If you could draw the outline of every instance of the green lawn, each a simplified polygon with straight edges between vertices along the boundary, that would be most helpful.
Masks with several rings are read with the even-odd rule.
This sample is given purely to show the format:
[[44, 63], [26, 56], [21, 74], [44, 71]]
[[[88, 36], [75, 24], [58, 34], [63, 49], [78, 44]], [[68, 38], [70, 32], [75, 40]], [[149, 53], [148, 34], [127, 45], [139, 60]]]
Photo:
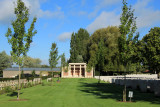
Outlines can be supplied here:
[[[102, 82], [98, 85], [97, 84], [97, 80], [95, 79], [61, 79], [61, 82], [59, 83], [54, 82], [54, 86], [50, 86], [47, 84], [44, 86], [40, 85], [28, 88], [21, 90], [21, 94], [20, 98], [25, 99], [30, 99], [27, 101], [7, 101], [11, 99], [16, 99], [16, 95], [13, 93], [8, 94], [0, 95], [0, 107], [108, 107], [156, 107], [160, 107], [160, 98], [156, 98], [152, 93], [141, 93], [138, 91], [134, 91], [134, 99], [133, 97], [134, 102], [130, 103], [128, 102], [126, 103], [118, 101], [122, 99], [122, 91], [123, 87], [112, 84], [110, 84]], [[127, 92], [128, 94], [128, 89]]]

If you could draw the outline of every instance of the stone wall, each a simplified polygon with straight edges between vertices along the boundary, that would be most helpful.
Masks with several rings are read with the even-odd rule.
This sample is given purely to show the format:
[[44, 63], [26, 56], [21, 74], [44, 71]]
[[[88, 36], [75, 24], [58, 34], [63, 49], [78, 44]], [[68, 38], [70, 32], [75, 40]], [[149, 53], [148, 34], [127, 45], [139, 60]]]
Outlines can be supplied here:
[[[141, 92], [148, 92], [146, 91], [152, 92], [156, 95], [154, 96], [160, 96], [160, 79], [157, 79], [157, 75], [126, 75], [126, 79], [125, 80], [124, 76], [100, 76], [100, 79], [107, 82], [113, 83], [119, 85], [124, 85], [124, 83], [126, 83], [126, 87], [130, 87], [134, 89], [140, 89]], [[95, 76], [96, 79], [99, 79], [99, 76]]]

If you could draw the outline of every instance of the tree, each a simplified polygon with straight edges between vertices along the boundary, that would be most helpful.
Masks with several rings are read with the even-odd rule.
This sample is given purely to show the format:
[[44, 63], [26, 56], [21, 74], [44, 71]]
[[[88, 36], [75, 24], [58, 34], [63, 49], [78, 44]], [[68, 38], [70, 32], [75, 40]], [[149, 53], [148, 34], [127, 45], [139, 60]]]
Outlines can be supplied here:
[[[51, 70], [55, 67], [56, 67], [56, 66], [58, 63], [59, 58], [58, 55], [58, 48], [55, 46], [57, 46], [56, 43], [52, 43], [52, 45], [49, 57], [49, 62]], [[52, 72], [52, 86], [53, 84], [53, 70]]]
[[21, 73], [20, 69], [22, 65], [23, 60], [23, 56], [26, 56], [27, 52], [28, 52], [30, 47], [30, 43], [32, 42], [32, 38], [37, 32], [38, 31], [34, 30], [34, 26], [37, 19], [38, 18], [34, 17], [32, 22], [28, 30], [28, 32], [26, 32], [26, 29], [25, 24], [28, 22], [29, 18], [29, 9], [25, 6], [24, 2], [21, 1], [23, 0], [17, 0], [17, 4], [16, 6], [18, 7], [15, 7], [14, 12], [16, 16], [16, 20], [14, 21], [12, 21], [12, 26], [14, 30], [13, 33], [11, 28], [8, 28], [8, 30], [6, 34], [6, 36], [8, 39], [9, 44], [13, 45], [12, 46], [11, 56], [13, 57], [13, 61], [18, 65], [19, 65], [19, 80], [18, 87], [19, 85], [18, 92], [18, 98], [16, 99], [20, 99], [19, 95], [20, 93], [20, 71]]
[[70, 62], [74, 62], [75, 63], [79, 61], [79, 59], [77, 59], [77, 58], [82, 56], [83, 60], [83, 62], [87, 62], [87, 44], [89, 39], [89, 35], [88, 31], [82, 28], [80, 28], [77, 33], [75, 33], [73, 32], [71, 37], [70, 46]]
[[[120, 18], [120, 21], [121, 23], [119, 27], [121, 35], [119, 39], [119, 45], [118, 43], [119, 47], [120, 57], [121, 61], [124, 66], [126, 70], [124, 71], [126, 72], [129, 66], [131, 56], [132, 56], [133, 49], [132, 47], [133, 39], [133, 35], [135, 32], [137, 28], [136, 25], [136, 17], [134, 17], [134, 10], [131, 9], [131, 5], [129, 8], [127, 5], [127, 4], [126, 0], [123, 0], [122, 14]], [[126, 102], [126, 84], [124, 85], [123, 96], [123, 101]]]
[[[146, 60], [146, 65], [150, 66], [149, 67], [149, 70], [152, 71], [157, 72], [155, 73], [159, 74], [160, 68], [160, 27], [154, 27], [153, 29], [152, 27], [148, 34], [143, 37], [142, 42], [142, 46], [143, 50], [142, 51], [143, 55], [147, 61]], [[156, 77], [160, 78], [159, 75]]]
[[79, 41], [78, 43], [77, 41], [78, 45], [77, 49], [79, 53], [77, 54], [81, 56], [82, 56], [83, 60], [83, 62], [87, 62], [87, 44], [89, 40], [89, 34], [87, 30], [82, 28], [81, 27], [78, 31], [77, 35], [77, 39], [79, 39]]
[[10, 67], [11, 67], [12, 63], [11, 57], [8, 55], [7, 55], [5, 51], [2, 51], [0, 54], [0, 76], [2, 76], [2, 73], [5, 68]]
[[76, 58], [78, 54], [77, 55], [76, 48], [75, 39], [76, 41], [75, 36], [74, 32], [73, 32], [71, 37], [70, 46], [70, 62], [76, 62]]
[[100, 80], [101, 72], [105, 71], [104, 70], [104, 60], [105, 56], [104, 49], [104, 41], [102, 38], [98, 44], [97, 58], [97, 65], [99, 72], [99, 82], [100, 84]]
[[51, 68], [47, 65], [43, 64], [42, 66], [41, 64], [41, 68]]
[[100, 46], [101, 48], [100, 43], [103, 44], [103, 49], [101, 50], [104, 55], [104, 59], [102, 60], [104, 64], [103, 68], [104, 69], [100, 71], [103, 72], [111, 71], [115, 72], [113, 71], [118, 71], [120, 65], [121, 66], [123, 65], [120, 63], [119, 56], [118, 43], [118, 39], [120, 35], [119, 28], [114, 26], [109, 26], [109, 27], [96, 30], [90, 37], [87, 47], [88, 53], [88, 65], [86, 66], [94, 67], [96, 71], [99, 71], [98, 65], [96, 64], [99, 64], [97, 57], [97, 53], [98, 53]]
[[65, 55], [64, 52], [61, 56], [61, 67], [65, 67], [66, 66], [66, 62]]
[[23, 67], [31, 68], [34, 67], [36, 68], [39, 67], [37, 68], [41, 67], [41, 63], [42, 61], [38, 58], [32, 58], [28, 56], [24, 57]]

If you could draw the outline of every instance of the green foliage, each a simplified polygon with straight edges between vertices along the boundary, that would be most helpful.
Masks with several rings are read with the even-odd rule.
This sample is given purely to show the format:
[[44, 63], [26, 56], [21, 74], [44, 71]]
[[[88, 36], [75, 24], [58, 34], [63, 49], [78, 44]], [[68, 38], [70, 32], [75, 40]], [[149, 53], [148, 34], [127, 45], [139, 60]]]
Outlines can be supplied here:
[[60, 57], [58, 57], [58, 48], [55, 46], [57, 46], [56, 43], [52, 43], [51, 52], [50, 50], [49, 61], [50, 67], [52, 70], [55, 66], [56, 68], [56, 66], [58, 63], [58, 61]]
[[[95, 67], [96, 71], [99, 71], [99, 67], [101, 71], [115, 71], [122, 70], [123, 68], [122, 64], [120, 63], [119, 56], [118, 43], [118, 39], [120, 35], [119, 28], [117, 27], [111, 26], [109, 27], [100, 29], [96, 31], [91, 35], [88, 45], [87, 44], [88, 50], [88, 65], [86, 66]], [[122, 66], [121, 68], [119, 67]], [[101, 66], [103, 67], [100, 67]]]
[[[70, 45], [71, 50], [70, 48], [70, 62], [74, 62], [75, 63], [79, 61], [82, 61], [83, 58], [83, 62], [87, 62], [87, 45], [89, 38], [89, 34], [87, 30], [80, 28], [78, 31], [78, 33], [74, 33], [73, 31], [71, 38]], [[79, 57], [83, 56], [82, 57], [82, 58]]]
[[38, 31], [34, 30], [34, 23], [35, 23], [37, 19], [35, 16], [31, 24], [29, 30], [28, 28], [28, 32], [25, 31], [25, 24], [28, 22], [29, 18], [29, 10], [21, 0], [17, 0], [17, 7], [16, 7], [14, 12], [16, 16], [16, 20], [14, 21], [12, 21], [12, 26], [14, 30], [13, 33], [11, 29], [12, 28], [8, 28], [8, 30], [6, 34], [6, 36], [8, 39], [9, 44], [13, 45], [12, 46], [12, 49], [11, 54], [13, 58], [13, 60], [16, 64], [21, 65], [22, 65], [22, 61], [24, 59], [20, 56], [22, 55], [26, 55], [27, 51], [28, 52], [30, 45], [31, 41], [32, 43], [32, 38], [37, 32]]
[[[58, 61], [60, 57], [58, 55], [58, 48], [56, 47], [56, 43], [52, 43], [52, 45], [49, 57], [49, 62], [51, 70], [55, 67], [56, 67], [56, 66], [58, 63]], [[52, 72], [52, 80], [53, 78], [53, 70]], [[53, 79], [52, 81], [52, 86], [53, 84]]]
[[64, 72], [68, 72], [68, 64], [65, 58], [65, 54], [63, 53], [61, 56], [61, 70], [63, 67]]
[[66, 66], [66, 62], [65, 55], [64, 52], [61, 56], [61, 67], [65, 67]]
[[5, 93], [13, 92], [14, 90], [9, 86], [5, 87], [4, 88]]
[[33, 67], [37, 68], [41, 67], [41, 63], [42, 61], [38, 58], [32, 58], [28, 56], [27, 56], [25, 57], [24, 58], [23, 67], [29, 68], [33, 68]]
[[133, 52], [134, 54], [133, 46], [133, 42], [139, 37], [135, 36], [135, 38], [133, 38], [133, 34], [134, 34], [137, 28], [136, 25], [136, 17], [134, 17], [134, 10], [131, 9], [131, 5], [129, 8], [127, 5], [127, 4], [126, 0], [123, 0], [122, 14], [120, 18], [120, 21], [121, 23], [119, 27], [121, 35], [119, 38], [119, 42], [118, 43], [120, 55], [120, 59], [122, 63], [125, 67], [126, 69], [128, 65], [129, 67], [130, 60], [131, 62], [130, 57], [131, 59]]
[[83, 59], [82, 55], [78, 55], [77, 58], [77, 62], [82, 63], [84, 62]]
[[49, 66], [44, 64], [45, 65], [41, 65], [41, 68], [51, 68]]
[[12, 63], [12, 61], [11, 57], [7, 55], [5, 51], [2, 51], [0, 54], [0, 75], [2, 75], [2, 72], [5, 68], [10, 67], [11, 67]]
[[153, 29], [152, 27], [148, 34], [143, 37], [142, 42], [142, 51], [144, 58], [145, 56], [146, 62], [145, 64], [148, 65], [150, 70], [153, 71], [157, 71], [157, 74], [160, 70], [160, 27], [154, 27]]

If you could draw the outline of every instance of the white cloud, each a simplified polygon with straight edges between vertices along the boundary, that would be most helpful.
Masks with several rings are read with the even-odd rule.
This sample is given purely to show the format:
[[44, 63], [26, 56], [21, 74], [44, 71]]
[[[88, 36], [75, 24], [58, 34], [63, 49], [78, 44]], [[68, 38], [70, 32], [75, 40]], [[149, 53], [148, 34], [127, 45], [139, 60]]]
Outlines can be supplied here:
[[89, 25], [88, 25], [86, 29], [87, 29], [89, 33], [93, 33], [95, 30], [109, 26], [118, 26], [120, 24], [119, 17], [120, 19], [120, 15], [117, 15], [113, 12], [103, 12], [93, 21], [95, 22], [93, 22]]
[[65, 32], [61, 34], [58, 36], [58, 39], [63, 42], [66, 41], [66, 40], [71, 38], [72, 32]]
[[153, 7], [149, 6], [149, 2], [150, 4], [151, 0], [140, 0], [142, 1], [138, 1], [133, 7], [135, 10], [135, 14], [137, 17], [137, 27], [140, 28], [146, 27], [150, 27], [157, 23], [160, 23], [160, 10], [154, 10]]
[[[53, 11], [45, 10], [45, 11], [40, 8], [41, 3], [46, 2], [43, 0], [23, 0], [26, 6], [30, 9], [30, 13], [32, 17], [35, 16], [39, 17], [52, 18], [63, 18], [64, 16], [64, 12], [61, 11], [61, 7], [57, 6], [55, 10]], [[14, 9], [15, 5], [12, 3], [15, 2], [15, 4], [17, 0], [1, 0], [0, 3], [1, 7], [0, 5], [0, 14], [1, 14], [0, 18], [0, 22], [1, 24], [10, 23], [15, 17], [14, 13]]]
[[1, 4], [0, 9], [0, 15], [1, 13], [0, 18], [0, 23], [4, 24], [5, 23], [9, 23], [7, 22], [15, 17], [13, 13], [14, 13], [14, 8], [11, 7], [14, 7], [13, 1], [9, 0], [3, 0], [1, 1], [0, 2], [0, 6]]
[[119, 3], [120, 2], [122, 1], [120, 0], [95, 0], [95, 1], [97, 5], [95, 6], [94, 11], [89, 14], [88, 17], [91, 18], [95, 17], [100, 9], [107, 7], [110, 7]]
[[[140, 28], [150, 27], [153, 26], [158, 23], [160, 24], [160, 10], [154, 10], [154, 8], [148, 4], [152, 1], [150, 0], [138, 0], [136, 4], [134, 5], [133, 5], [132, 9], [135, 9], [135, 16], [137, 17], [136, 21], [137, 23], [137, 27]], [[103, 28], [111, 25], [114, 26], [118, 26], [120, 23], [120, 14], [118, 15], [117, 16], [116, 11], [112, 11], [110, 12], [103, 12], [97, 17], [96, 18], [91, 24], [87, 26], [87, 31], [88, 29], [89, 33], [93, 33], [96, 30], [100, 28]], [[115, 1], [116, 3], [116, 0]], [[107, 1], [106, 2], [107, 4]]]

